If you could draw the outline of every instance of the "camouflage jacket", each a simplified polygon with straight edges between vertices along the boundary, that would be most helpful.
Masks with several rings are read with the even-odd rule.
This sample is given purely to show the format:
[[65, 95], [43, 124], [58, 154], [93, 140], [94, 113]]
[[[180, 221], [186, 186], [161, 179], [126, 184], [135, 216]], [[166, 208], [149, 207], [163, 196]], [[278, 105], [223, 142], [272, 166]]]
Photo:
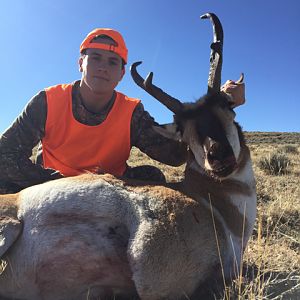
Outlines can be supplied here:
[[[61, 177], [60, 173], [52, 169], [44, 169], [42, 165], [41, 156], [39, 152], [38, 159], [33, 162], [31, 158], [32, 154], [32, 149], [41, 141], [45, 134], [45, 126], [47, 114], [46, 94], [45, 91], [41, 91], [31, 99], [23, 111], [14, 122], [0, 137], [0, 162], [1, 170], [0, 181], [16, 184], [21, 187], [25, 187]], [[141, 102], [136, 108], [133, 114], [131, 122], [131, 145], [136, 147], [152, 158], [166, 164], [177, 166], [185, 162], [186, 158], [186, 146], [181, 143], [167, 139], [153, 130], [152, 126], [157, 124], [147, 111], [145, 111]], [[79, 91], [79, 85], [80, 81], [73, 82], [72, 101], [72, 108], [75, 119], [84, 124], [92, 126], [101, 124], [106, 118], [114, 102], [114, 96], [111, 100], [107, 107], [100, 113], [95, 114], [89, 111], [84, 107]]]

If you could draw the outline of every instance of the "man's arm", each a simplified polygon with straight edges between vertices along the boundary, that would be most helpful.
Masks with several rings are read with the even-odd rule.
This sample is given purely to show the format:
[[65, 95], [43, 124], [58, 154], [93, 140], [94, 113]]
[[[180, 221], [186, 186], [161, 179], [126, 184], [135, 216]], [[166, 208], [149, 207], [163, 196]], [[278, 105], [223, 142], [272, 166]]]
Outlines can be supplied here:
[[172, 166], [178, 166], [186, 162], [187, 154], [187, 148], [185, 144], [174, 140], [169, 139], [161, 135], [153, 129], [153, 126], [158, 126], [158, 123], [154, 121], [154, 120], [147, 111], [145, 111], [143, 106], [140, 102], [137, 106], [133, 114], [131, 124], [131, 144], [139, 149], [153, 159]]
[[32, 154], [32, 150], [44, 136], [45, 125], [47, 113], [46, 96], [45, 92], [42, 91], [31, 99], [23, 111], [14, 122], [0, 137], [0, 161], [1, 169], [0, 180], [11, 183], [16, 184], [22, 188], [61, 177], [59, 173], [51, 169], [44, 169], [42, 166], [34, 164], [30, 159]]

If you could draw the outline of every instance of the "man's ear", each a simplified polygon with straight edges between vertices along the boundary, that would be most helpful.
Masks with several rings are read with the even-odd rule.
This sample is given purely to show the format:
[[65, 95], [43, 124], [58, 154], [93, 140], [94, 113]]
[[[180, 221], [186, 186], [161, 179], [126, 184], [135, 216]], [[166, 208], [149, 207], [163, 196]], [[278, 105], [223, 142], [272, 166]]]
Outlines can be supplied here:
[[179, 141], [182, 139], [182, 135], [181, 134], [177, 129], [177, 125], [174, 123], [169, 123], [171, 124], [166, 124], [158, 126], [152, 126], [153, 129], [160, 134], [165, 137], [170, 139]]
[[81, 57], [78, 59], [79, 71], [82, 72], [83, 72], [83, 66], [82, 68], [83, 61], [83, 57]]

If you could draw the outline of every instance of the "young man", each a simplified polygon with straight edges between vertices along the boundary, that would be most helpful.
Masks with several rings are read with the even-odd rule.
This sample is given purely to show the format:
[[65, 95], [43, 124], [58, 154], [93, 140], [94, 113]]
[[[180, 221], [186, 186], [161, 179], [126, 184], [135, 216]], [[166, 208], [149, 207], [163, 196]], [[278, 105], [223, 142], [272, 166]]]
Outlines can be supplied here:
[[[153, 130], [152, 126], [157, 124], [151, 116], [144, 109], [140, 101], [115, 91], [116, 86], [123, 78], [127, 61], [127, 49], [121, 34], [112, 29], [100, 28], [89, 33], [80, 46], [79, 70], [82, 74], [81, 80], [70, 84], [59, 85], [47, 88], [33, 97], [13, 124], [3, 134], [0, 138], [0, 163], [1, 167], [0, 182], [0, 193], [15, 192], [29, 186], [65, 176], [74, 176], [85, 172], [102, 173], [110, 173], [117, 176], [136, 177], [143, 179], [163, 180], [163, 175], [159, 170], [150, 167], [134, 168], [129, 168], [126, 163], [129, 156], [131, 147], [135, 146], [152, 158], [169, 165], [178, 166], [186, 161], [186, 148], [184, 144], [165, 138]], [[236, 106], [244, 102], [244, 85], [228, 80], [223, 87], [223, 91], [230, 94], [229, 100]], [[32, 149], [41, 141], [36, 161], [31, 161]]]

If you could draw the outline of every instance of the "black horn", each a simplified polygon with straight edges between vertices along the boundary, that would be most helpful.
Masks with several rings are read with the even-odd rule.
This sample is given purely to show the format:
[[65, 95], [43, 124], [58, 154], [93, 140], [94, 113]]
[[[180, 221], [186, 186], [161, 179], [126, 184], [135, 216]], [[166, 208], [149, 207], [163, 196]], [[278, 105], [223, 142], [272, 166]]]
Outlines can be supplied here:
[[152, 83], [153, 73], [149, 73], [145, 80], [139, 75], [136, 69], [136, 67], [142, 63], [143, 62], [136, 62], [131, 65], [130, 69], [131, 75], [136, 84], [146, 91], [148, 93], [155, 98], [164, 105], [170, 110], [174, 113], [177, 114], [181, 112], [183, 107], [182, 103], [179, 100], [172, 97], [156, 86]]
[[235, 82], [238, 84], [243, 82], [244, 80], [244, 73], [241, 73], [240, 78]]
[[213, 27], [213, 42], [211, 45], [210, 64], [210, 68], [208, 82], [208, 94], [215, 94], [220, 92], [221, 84], [221, 76], [223, 52], [223, 31], [222, 26], [220, 21], [216, 15], [212, 13], [207, 13], [203, 15], [202, 14], [201, 19], [205, 19], [209, 18], [211, 20]]

